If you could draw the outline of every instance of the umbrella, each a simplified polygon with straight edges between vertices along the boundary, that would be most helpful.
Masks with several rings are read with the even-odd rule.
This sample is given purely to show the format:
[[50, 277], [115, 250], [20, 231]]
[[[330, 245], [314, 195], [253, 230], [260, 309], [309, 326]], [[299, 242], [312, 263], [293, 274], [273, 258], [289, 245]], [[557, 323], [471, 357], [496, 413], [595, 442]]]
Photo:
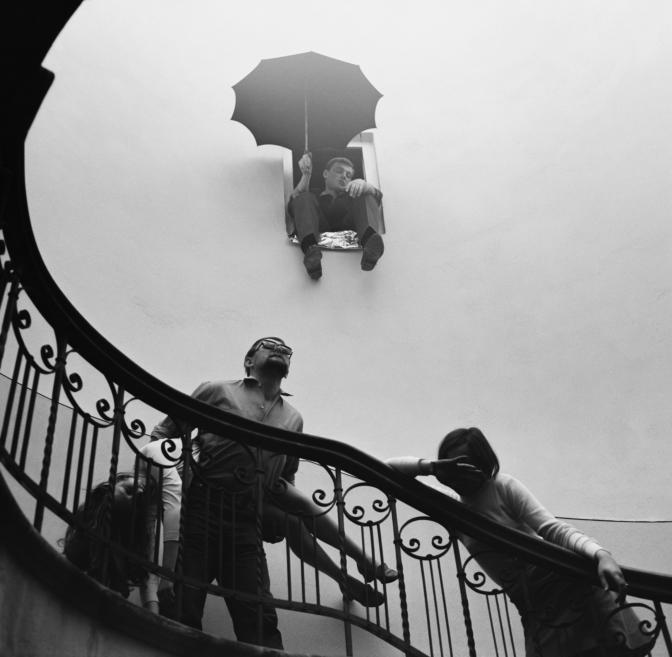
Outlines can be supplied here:
[[308, 52], [287, 56], [261, 60], [257, 67], [235, 85], [236, 103], [231, 119], [244, 124], [253, 134], [258, 145], [275, 144], [306, 153], [309, 147], [315, 149], [330, 147], [335, 148], [345, 147], [356, 134], [366, 129], [375, 127], [375, 107], [381, 95], [363, 74], [359, 66], [313, 52]]

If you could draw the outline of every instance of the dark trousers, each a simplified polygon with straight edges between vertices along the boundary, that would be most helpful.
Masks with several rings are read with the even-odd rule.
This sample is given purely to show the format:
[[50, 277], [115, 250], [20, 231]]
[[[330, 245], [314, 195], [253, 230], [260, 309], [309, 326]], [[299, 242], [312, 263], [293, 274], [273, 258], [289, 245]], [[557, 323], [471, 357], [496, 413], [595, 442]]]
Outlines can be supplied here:
[[[222, 500], [224, 496], [215, 492], [206, 499], [205, 490], [192, 486], [189, 494], [183, 558], [183, 574], [208, 584], [216, 579], [220, 586], [242, 592], [270, 597], [269, 577], [265, 555], [257, 545], [253, 519], [241, 517], [242, 513], [232, 515], [239, 518], [233, 523], [228, 522], [231, 512]], [[271, 605], [226, 597], [225, 601], [232, 619], [235, 633], [238, 640], [274, 648], [284, 648], [275, 609]], [[207, 594], [205, 590], [184, 586], [181, 622], [202, 630], [202, 617]], [[259, 614], [261, 614], [261, 626], [262, 636], [259, 636]]]
[[379, 206], [374, 196], [367, 194], [354, 198], [344, 194], [338, 195], [328, 207], [321, 207], [318, 197], [313, 192], [303, 192], [292, 199], [289, 207], [290, 213], [293, 217], [297, 235], [300, 242], [309, 235], [314, 235], [317, 243], [319, 239], [319, 233], [347, 230], [354, 230], [360, 239], [368, 227], [376, 229], [376, 225], [372, 226], [369, 220], [369, 212], [372, 217], [377, 217]]

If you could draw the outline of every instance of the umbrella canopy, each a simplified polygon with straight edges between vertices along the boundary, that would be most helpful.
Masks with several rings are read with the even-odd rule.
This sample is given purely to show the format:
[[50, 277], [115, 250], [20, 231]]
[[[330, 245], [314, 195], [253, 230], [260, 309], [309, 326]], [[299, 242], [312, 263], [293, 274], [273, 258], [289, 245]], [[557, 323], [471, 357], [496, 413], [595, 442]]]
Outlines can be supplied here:
[[336, 148], [344, 147], [358, 132], [375, 127], [375, 107], [381, 95], [363, 74], [359, 66], [312, 52], [307, 52], [289, 56], [262, 60], [253, 71], [235, 85], [236, 103], [232, 118], [246, 126], [253, 134], [258, 145], [273, 144], [299, 151], [331, 147]]

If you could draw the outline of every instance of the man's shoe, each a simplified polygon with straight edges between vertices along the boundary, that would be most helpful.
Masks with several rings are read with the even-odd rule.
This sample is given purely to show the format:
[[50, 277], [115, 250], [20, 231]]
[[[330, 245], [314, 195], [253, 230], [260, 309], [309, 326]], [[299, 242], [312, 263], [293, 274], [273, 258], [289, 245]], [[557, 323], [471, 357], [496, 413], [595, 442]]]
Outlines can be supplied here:
[[379, 259], [383, 254], [384, 250], [384, 246], [382, 238], [379, 233], [373, 233], [368, 239], [363, 247], [363, 252], [361, 260], [361, 269], [365, 271], [369, 271], [373, 269]]
[[309, 246], [305, 253], [303, 262], [307, 272], [311, 279], [316, 280], [322, 276], [322, 265], [321, 267], [322, 253], [320, 247], [314, 243], [313, 245]]

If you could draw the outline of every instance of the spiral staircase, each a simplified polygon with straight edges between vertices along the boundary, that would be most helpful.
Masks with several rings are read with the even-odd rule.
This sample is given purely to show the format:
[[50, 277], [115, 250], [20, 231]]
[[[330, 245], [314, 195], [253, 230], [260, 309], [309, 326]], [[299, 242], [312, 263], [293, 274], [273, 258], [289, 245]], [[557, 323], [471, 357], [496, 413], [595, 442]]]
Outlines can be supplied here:
[[[371, 586], [386, 597], [383, 605], [356, 605], [300, 557], [278, 547], [273, 554], [282, 564], [283, 581], [274, 581], [273, 606], [287, 614], [304, 614], [338, 623], [342, 637], [342, 655], [369, 654], [367, 640], [381, 643], [383, 654], [426, 655], [524, 655], [520, 623], [503, 590], [487, 577], [455, 538], [460, 532], [519, 559], [588, 582], [596, 580], [592, 566], [574, 554], [494, 524], [349, 445], [316, 436], [296, 434], [231, 415], [190, 398], [143, 371], [93, 329], [64, 296], [44, 265], [32, 232], [24, 180], [24, 142], [33, 119], [55, 76], [40, 65], [54, 40], [77, 7], [79, 2], [29, 2], [1, 9], [4, 31], [1, 66], [0, 165], [0, 365], [12, 372], [0, 382], [0, 444], [2, 516], [0, 523], [0, 655], [17, 655], [276, 655], [285, 653], [203, 633], [147, 611], [107, 587], [105, 577], [91, 578], [62, 557], [58, 539], [76, 520], [75, 511], [99, 479], [113, 481], [124, 458], [135, 455], [147, 439], [144, 422], [133, 417], [134, 403], [240, 442], [254, 459], [260, 449], [300, 457], [322, 482], [313, 492], [313, 500], [336, 521], [341, 536], [352, 535], [374, 560], [392, 563], [400, 574], [396, 583], [373, 582]], [[672, 602], [672, 576], [625, 569], [630, 591], [627, 606], [638, 609], [644, 634], [657, 640], [653, 655], [672, 655], [672, 643], [664, 612]], [[85, 410], [78, 398], [86, 380], [73, 370], [75, 357], [83, 359], [106, 381], [107, 394], [96, 402], [94, 413]], [[174, 580], [178, 592], [185, 582], [179, 570], [166, 572], [155, 555], [131, 555], [149, 571]], [[35, 350], [30, 339], [38, 319], [50, 326], [51, 335]], [[215, 599], [233, 593], [213, 583], [198, 582]], [[124, 554], [125, 547], [102, 535], [98, 537], [110, 554]], [[343, 577], [348, 573], [347, 555], [342, 545], [336, 549]], [[188, 460], [190, 436], [184, 435], [180, 458]], [[311, 647], [311, 654], [322, 654], [320, 642]]]

